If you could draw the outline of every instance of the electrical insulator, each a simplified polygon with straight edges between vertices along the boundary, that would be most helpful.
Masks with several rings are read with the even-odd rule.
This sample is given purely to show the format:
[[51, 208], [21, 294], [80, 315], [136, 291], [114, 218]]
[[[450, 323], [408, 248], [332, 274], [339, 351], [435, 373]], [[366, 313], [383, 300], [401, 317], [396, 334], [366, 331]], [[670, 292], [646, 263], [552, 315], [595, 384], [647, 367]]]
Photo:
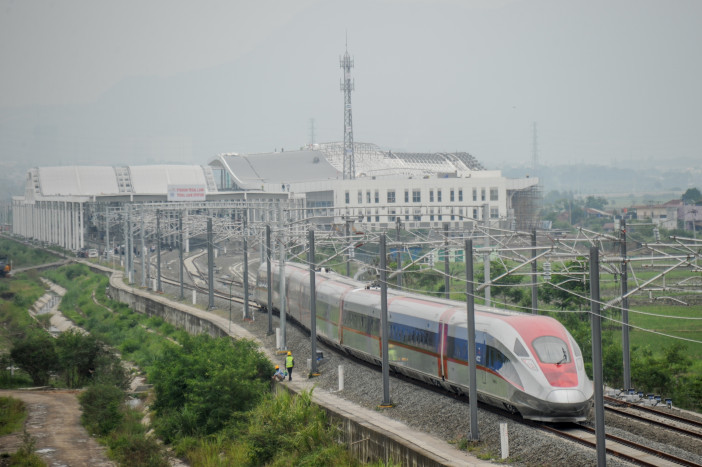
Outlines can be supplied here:
[[544, 280], [549, 281], [551, 280], [551, 263], [549, 262], [544, 262], [543, 265], [543, 272]]
[[654, 238], [656, 242], [660, 242], [660, 233], [658, 228], [654, 228], [653, 230]]

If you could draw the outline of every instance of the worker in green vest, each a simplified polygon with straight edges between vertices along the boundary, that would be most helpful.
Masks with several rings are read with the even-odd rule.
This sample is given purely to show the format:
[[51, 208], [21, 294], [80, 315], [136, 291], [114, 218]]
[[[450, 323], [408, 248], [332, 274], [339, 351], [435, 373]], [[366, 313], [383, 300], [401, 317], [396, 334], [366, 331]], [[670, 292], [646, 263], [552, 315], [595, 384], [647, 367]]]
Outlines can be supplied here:
[[292, 373], [294, 365], [294, 359], [290, 350], [289, 352], [288, 350], [285, 362], [286, 369], [289, 377], [289, 381], [293, 380], [292, 379]]
[[389, 344], [388, 347], [388, 358], [390, 362], [393, 362], [397, 361], [397, 352], [395, 348], [394, 344]]

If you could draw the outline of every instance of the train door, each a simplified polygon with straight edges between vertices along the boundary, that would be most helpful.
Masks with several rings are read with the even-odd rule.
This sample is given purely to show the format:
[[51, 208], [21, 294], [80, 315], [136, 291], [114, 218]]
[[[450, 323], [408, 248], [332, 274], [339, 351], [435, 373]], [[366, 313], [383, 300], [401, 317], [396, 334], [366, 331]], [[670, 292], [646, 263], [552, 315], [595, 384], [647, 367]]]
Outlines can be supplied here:
[[448, 322], [455, 312], [454, 310], [447, 310], [440, 315], [438, 333], [439, 331], [439, 372], [438, 376], [444, 379], [449, 378], [448, 369], [447, 351], [448, 345], [447, 346], [448, 337]]

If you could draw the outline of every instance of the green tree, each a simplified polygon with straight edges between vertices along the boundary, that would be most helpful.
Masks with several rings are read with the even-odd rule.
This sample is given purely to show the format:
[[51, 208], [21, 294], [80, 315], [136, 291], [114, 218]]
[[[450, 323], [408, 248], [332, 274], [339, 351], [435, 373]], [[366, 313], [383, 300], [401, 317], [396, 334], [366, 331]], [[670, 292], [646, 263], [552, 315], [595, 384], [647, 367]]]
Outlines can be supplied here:
[[70, 388], [81, 387], [91, 376], [95, 369], [95, 361], [101, 350], [101, 346], [93, 336], [87, 335], [72, 328], [71, 330], [61, 333], [56, 340], [56, 349], [60, 368], [64, 378], [66, 386]]
[[591, 195], [586, 198], [585, 207], [594, 209], [603, 210], [608, 203], [607, 199], [603, 197], [596, 197]]
[[681, 198], [685, 204], [696, 204], [702, 200], [702, 194], [699, 189], [695, 188], [688, 188]]
[[[490, 275], [493, 287], [492, 291], [496, 294], [501, 296], [505, 302], [509, 300], [513, 303], [519, 303], [524, 293], [522, 289], [517, 286], [522, 283], [524, 275], [512, 274], [508, 275], [496, 280], [494, 280], [507, 272], [506, 266], [500, 260], [490, 260]], [[477, 282], [484, 282], [484, 269], [481, 268], [476, 271], [475, 278]]]
[[31, 334], [22, 340], [14, 344], [10, 354], [13, 361], [21, 368], [29, 374], [34, 384], [39, 386], [48, 384], [51, 372], [58, 370], [58, 360], [53, 339], [45, 334], [37, 334]]
[[581, 310], [584, 304], [588, 302], [589, 288], [589, 280], [587, 274], [589, 266], [586, 260], [583, 259], [579, 260], [566, 262], [565, 267], [557, 273], [552, 274], [551, 281], [539, 289], [539, 298], [547, 303], [552, 303], [562, 310], [568, 309], [573, 310]]
[[56, 347], [59, 364], [66, 386], [70, 388], [81, 387], [90, 382], [99, 382], [103, 384], [111, 384], [124, 389], [128, 382], [126, 373], [118, 358], [110, 352], [109, 348], [95, 337], [76, 330], [70, 330], [59, 335], [56, 341]]

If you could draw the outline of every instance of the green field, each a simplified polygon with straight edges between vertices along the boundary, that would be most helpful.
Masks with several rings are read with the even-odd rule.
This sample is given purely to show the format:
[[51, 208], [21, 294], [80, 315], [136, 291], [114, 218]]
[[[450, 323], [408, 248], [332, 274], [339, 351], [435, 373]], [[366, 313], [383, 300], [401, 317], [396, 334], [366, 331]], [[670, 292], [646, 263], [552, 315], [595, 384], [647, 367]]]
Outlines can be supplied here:
[[[631, 325], [655, 332], [648, 332], [634, 328], [630, 334], [631, 344], [642, 348], [648, 346], [654, 351], [668, 346], [675, 342], [685, 345], [690, 356], [697, 362], [696, 366], [702, 371], [702, 306], [654, 306], [639, 306], [632, 308], [629, 314]], [[652, 316], [636, 312], [640, 312], [665, 316]], [[691, 342], [682, 339], [694, 340], [698, 342]], [[684, 317], [697, 319], [679, 319]]]

